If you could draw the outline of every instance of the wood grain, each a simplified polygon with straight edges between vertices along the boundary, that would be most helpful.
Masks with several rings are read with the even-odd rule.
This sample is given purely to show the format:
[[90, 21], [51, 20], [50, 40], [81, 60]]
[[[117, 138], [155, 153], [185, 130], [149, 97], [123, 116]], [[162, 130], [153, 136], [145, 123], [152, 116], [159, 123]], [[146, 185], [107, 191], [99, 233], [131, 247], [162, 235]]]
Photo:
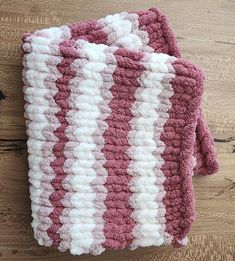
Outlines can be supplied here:
[[[0, 6], [0, 149], [0, 260], [79, 260], [83, 261], [94, 260], [129, 261], [133, 260], [140, 261], [202, 260], [231, 261], [235, 260], [235, 112], [235, 29], [235, 0], [197, 0], [133, 1], [121, 0], [117, 1], [73, 0], [66, 1], [50, 0], [39, 1], [33, 0], [2, 0]], [[153, 6], [158, 6], [168, 15], [179, 42], [184, 57], [200, 65], [204, 70], [206, 78], [206, 91], [204, 96], [203, 109], [208, 123], [216, 142], [221, 168], [218, 174], [208, 177], [193, 177], [196, 199], [197, 219], [193, 226], [188, 247], [180, 249], [175, 249], [168, 247], [138, 249], [134, 251], [108, 251], [100, 256], [95, 257], [88, 255], [77, 257], [53, 249], [38, 246], [34, 239], [30, 225], [31, 217], [27, 172], [28, 168], [27, 162], [26, 139], [23, 111], [23, 99], [21, 75], [22, 68], [21, 64], [20, 37], [23, 32], [78, 21], [101, 17], [116, 12], [149, 8]]]

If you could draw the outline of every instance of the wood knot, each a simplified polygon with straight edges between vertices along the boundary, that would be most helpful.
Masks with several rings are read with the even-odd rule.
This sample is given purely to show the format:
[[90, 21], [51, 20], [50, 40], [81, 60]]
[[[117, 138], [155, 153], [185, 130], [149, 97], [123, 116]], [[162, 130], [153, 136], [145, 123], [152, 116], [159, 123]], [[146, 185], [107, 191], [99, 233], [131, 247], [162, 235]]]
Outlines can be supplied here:
[[6, 97], [2, 91], [0, 89], [0, 101], [5, 99]]

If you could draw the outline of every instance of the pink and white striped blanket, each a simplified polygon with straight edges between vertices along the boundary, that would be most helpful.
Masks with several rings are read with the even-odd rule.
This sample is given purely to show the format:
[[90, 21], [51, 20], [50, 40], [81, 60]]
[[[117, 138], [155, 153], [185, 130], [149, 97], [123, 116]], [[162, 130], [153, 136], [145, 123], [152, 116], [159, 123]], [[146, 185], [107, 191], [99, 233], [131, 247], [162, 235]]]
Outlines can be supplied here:
[[197, 66], [181, 58], [175, 37], [168, 24], [166, 17], [157, 9], [152, 8], [146, 11], [110, 15], [102, 19], [41, 30], [24, 35], [22, 47], [24, 52], [23, 61], [23, 75], [25, 99], [25, 114], [28, 138], [30, 195], [32, 203], [33, 228], [35, 237], [40, 245], [54, 246], [63, 251], [69, 250], [73, 254], [79, 255], [85, 253], [100, 254], [106, 249], [136, 248], [140, 246], [185, 245], [195, 216], [194, 196], [192, 184], [192, 174], [208, 175], [217, 171], [218, 167], [213, 141], [201, 111], [201, 101], [203, 90], [203, 73]]

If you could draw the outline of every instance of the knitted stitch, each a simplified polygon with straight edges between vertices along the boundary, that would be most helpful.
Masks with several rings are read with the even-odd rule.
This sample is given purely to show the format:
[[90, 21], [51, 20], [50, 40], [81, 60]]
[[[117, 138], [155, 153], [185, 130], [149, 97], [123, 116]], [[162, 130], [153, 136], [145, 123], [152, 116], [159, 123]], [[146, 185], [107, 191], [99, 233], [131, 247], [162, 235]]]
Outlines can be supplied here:
[[196, 66], [182, 59], [173, 34], [169, 28], [165, 16], [156, 9], [146, 11], [110, 15], [103, 19], [42, 30], [24, 36], [22, 47], [25, 53], [23, 59], [24, 68], [23, 73], [25, 100], [25, 114], [28, 138], [30, 194], [31, 198], [34, 234], [39, 244], [56, 247], [63, 251], [69, 249], [72, 254], [81, 254], [85, 253], [100, 254], [106, 249], [136, 248], [140, 246], [159, 246], [165, 244], [184, 244], [195, 215], [194, 200], [191, 176], [193, 172], [204, 175], [211, 174], [218, 168], [212, 138], [203, 118], [200, 108], [203, 89], [203, 78], [201, 70]]

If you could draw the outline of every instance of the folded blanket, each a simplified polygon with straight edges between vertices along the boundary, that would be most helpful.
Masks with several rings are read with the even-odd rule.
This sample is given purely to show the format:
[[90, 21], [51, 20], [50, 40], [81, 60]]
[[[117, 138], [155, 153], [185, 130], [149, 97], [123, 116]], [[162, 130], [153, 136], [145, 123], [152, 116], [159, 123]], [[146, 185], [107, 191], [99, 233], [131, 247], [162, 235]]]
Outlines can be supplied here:
[[218, 167], [212, 138], [206, 125], [200, 109], [203, 89], [203, 78], [201, 70], [196, 66], [182, 59], [173, 34], [169, 27], [165, 16], [156, 9], [145, 11], [112, 15], [100, 20], [41, 30], [23, 37], [23, 73], [25, 100], [25, 114], [28, 138], [30, 193], [32, 204], [33, 227], [35, 237], [41, 245], [58, 247], [62, 251], [69, 249], [72, 254], [92, 253], [99, 254], [106, 249], [136, 248], [140, 246], [159, 246], [164, 244], [183, 245], [187, 243], [187, 235], [194, 219], [195, 212], [192, 179], [192, 173], [205, 175], [214, 173]]

